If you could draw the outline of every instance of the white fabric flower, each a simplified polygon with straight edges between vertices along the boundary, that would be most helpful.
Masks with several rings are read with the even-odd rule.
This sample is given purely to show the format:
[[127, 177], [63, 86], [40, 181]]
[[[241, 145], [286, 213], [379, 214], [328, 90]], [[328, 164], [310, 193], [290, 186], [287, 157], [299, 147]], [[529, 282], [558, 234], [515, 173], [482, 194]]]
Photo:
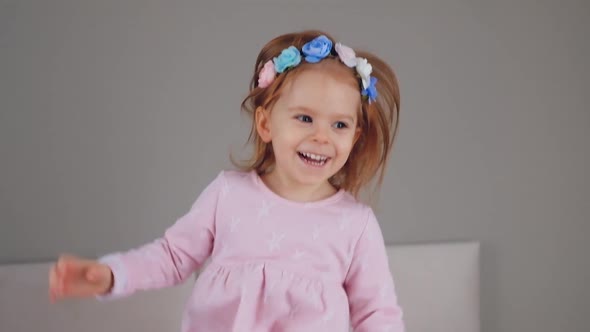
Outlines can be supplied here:
[[335, 45], [335, 49], [341, 61], [347, 66], [351, 68], [355, 67], [357, 63], [356, 55], [353, 49], [340, 43], [336, 43]]
[[356, 70], [359, 75], [361, 78], [363, 86], [363, 89], [367, 89], [369, 87], [370, 83], [370, 75], [372, 72], [372, 67], [365, 58], [357, 58]]

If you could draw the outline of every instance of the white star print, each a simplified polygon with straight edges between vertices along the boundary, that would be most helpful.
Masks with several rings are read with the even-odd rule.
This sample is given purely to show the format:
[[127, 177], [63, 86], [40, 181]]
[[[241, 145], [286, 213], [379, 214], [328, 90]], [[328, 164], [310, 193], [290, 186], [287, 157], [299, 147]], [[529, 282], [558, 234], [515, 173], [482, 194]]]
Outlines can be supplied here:
[[230, 232], [233, 233], [235, 232], [237, 227], [240, 223], [241, 222], [240, 218], [232, 217], [232, 220], [230, 226]]
[[297, 260], [301, 259], [304, 255], [305, 253], [301, 251], [298, 249], [297, 248], [295, 252], [292, 256], [293, 258]]
[[269, 204], [264, 200], [263, 199], [262, 204], [259, 208], [258, 213], [258, 222], [262, 221], [262, 217], [267, 216], [268, 216], [271, 205]]
[[153, 262], [157, 262], [158, 260], [159, 251], [154, 248], [153, 246], [158, 244], [155, 240], [154, 242], [148, 245], [150, 247], [146, 247], [146, 249], [142, 250], [136, 250], [140, 257], [148, 261]]
[[221, 191], [222, 196], [225, 197], [229, 192], [229, 185], [227, 181], [228, 180], [224, 178], [223, 181]]
[[280, 248], [280, 243], [283, 239], [286, 236], [283, 234], [278, 235], [274, 232], [272, 232], [272, 239], [268, 241], [269, 251], [274, 252], [272, 251], [279, 250]]
[[312, 236], [313, 240], [317, 240], [319, 238], [320, 234], [320, 230], [321, 230], [317, 225], [313, 225], [314, 231], [313, 229]]

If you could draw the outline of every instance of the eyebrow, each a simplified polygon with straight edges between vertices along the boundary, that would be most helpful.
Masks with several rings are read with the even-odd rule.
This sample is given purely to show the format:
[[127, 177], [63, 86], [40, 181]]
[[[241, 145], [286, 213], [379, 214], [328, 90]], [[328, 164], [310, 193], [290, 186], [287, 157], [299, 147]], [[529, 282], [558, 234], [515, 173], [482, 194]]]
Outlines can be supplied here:
[[[317, 114], [318, 112], [311, 108], [304, 106], [293, 106], [288, 108], [288, 111], [293, 112], [302, 111], [313, 114]], [[353, 124], [355, 121], [354, 117], [346, 114], [340, 113], [338, 113], [333, 117], [338, 118], [350, 120]]]

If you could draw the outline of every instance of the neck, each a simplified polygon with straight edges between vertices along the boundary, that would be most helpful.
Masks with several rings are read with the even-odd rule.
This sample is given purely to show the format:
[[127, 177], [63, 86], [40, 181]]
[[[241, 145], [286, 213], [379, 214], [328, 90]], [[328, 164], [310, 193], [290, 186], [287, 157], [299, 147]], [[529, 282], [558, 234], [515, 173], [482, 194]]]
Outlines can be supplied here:
[[274, 170], [269, 173], [262, 175], [261, 179], [272, 191], [286, 199], [299, 202], [311, 202], [321, 200], [329, 197], [335, 194], [337, 191], [328, 181], [320, 184], [299, 184], [295, 183], [277, 171]]

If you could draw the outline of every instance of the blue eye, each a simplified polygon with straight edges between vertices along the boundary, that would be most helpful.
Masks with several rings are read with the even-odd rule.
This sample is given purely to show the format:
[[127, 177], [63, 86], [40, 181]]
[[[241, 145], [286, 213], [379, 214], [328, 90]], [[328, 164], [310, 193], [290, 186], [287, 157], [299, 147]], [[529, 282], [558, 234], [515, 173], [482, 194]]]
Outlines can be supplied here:
[[338, 121], [335, 125], [335, 127], [338, 129], [343, 129], [348, 127], [348, 125], [344, 122], [339, 121], [339, 123]]
[[311, 117], [310, 117], [306, 115], [300, 115], [296, 117], [299, 121], [304, 122], [312, 122], [312, 121]]

